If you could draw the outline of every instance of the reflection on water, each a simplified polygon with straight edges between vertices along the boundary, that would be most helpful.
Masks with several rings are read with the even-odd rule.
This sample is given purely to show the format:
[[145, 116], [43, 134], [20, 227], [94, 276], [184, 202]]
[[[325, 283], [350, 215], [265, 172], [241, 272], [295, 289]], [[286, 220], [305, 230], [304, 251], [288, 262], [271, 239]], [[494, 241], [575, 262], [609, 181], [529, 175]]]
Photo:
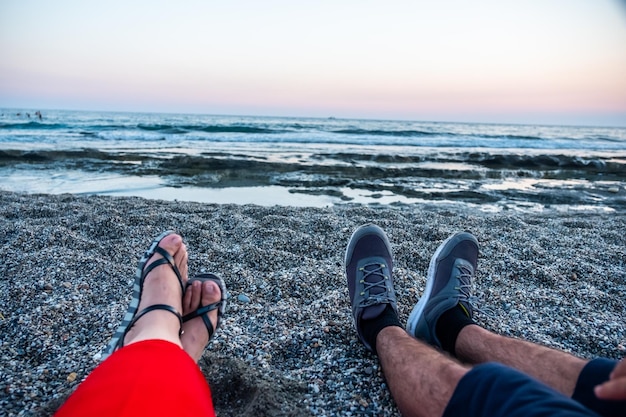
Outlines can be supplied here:
[[541, 181], [534, 179], [519, 179], [515, 180], [507, 179], [502, 181], [494, 182], [482, 185], [482, 189], [487, 190], [520, 190], [530, 190]]
[[[130, 176], [113, 173], [86, 172], [78, 170], [29, 170], [17, 169], [8, 171], [0, 185], [1, 190], [17, 192], [60, 194], [66, 193], [87, 195], [136, 196], [153, 199], [188, 201], [216, 204], [253, 204], [265, 206], [324, 207], [343, 204], [398, 205], [419, 204], [434, 207], [451, 207], [487, 212], [499, 212], [505, 210], [529, 212], [540, 212], [549, 209], [562, 211], [609, 212], [616, 210], [602, 204], [602, 196], [591, 194], [589, 190], [593, 185], [586, 181], [568, 181], [525, 179], [492, 181], [478, 187], [480, 197], [472, 201], [473, 191], [467, 182], [448, 182], [441, 184], [424, 182], [414, 183], [410, 195], [393, 191], [393, 183], [382, 183], [383, 189], [374, 190], [360, 187], [326, 187], [314, 190], [310, 187], [276, 185], [224, 187], [201, 187], [193, 185], [171, 185], [164, 178], [155, 175], [143, 176]], [[547, 204], [529, 201], [524, 195], [571, 188], [580, 187], [587, 190], [589, 200], [596, 204], [578, 204], [569, 202]], [[595, 185], [599, 192], [620, 193], [619, 183], [608, 181]], [[499, 198], [488, 201], [480, 193], [513, 191], [510, 198]], [[455, 198], [463, 194], [466, 198]]]

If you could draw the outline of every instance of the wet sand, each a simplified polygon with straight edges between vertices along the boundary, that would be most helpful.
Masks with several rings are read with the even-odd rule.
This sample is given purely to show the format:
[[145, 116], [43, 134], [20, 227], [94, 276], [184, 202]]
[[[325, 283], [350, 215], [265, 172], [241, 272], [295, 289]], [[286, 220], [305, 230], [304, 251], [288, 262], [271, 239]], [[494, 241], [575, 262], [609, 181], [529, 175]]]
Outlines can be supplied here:
[[190, 251], [190, 272], [215, 272], [225, 278], [231, 297], [225, 321], [200, 363], [211, 387], [219, 416], [400, 415], [388, 391], [376, 358], [365, 350], [355, 336], [343, 270], [344, 249], [353, 230], [362, 223], [375, 222], [388, 232], [396, 260], [394, 272], [401, 320], [405, 320], [424, 289], [428, 261], [438, 245], [453, 231], [471, 230], [481, 243], [481, 256], [473, 293], [494, 311], [494, 317], [476, 316], [478, 323], [498, 333], [521, 337], [588, 358], [599, 356], [618, 358], [626, 356], [626, 326], [623, 319], [626, 303], [626, 214], [528, 213], [509, 212], [491, 213], [423, 206], [381, 207], [350, 205], [325, 208], [270, 207], [171, 202], [132, 198], [32, 195], [0, 192], [0, 294], [0, 379], [0, 408], [5, 415], [50, 415], [99, 361], [99, 354], [121, 320], [129, 299], [137, 260], [155, 235], [168, 228], [182, 233]]

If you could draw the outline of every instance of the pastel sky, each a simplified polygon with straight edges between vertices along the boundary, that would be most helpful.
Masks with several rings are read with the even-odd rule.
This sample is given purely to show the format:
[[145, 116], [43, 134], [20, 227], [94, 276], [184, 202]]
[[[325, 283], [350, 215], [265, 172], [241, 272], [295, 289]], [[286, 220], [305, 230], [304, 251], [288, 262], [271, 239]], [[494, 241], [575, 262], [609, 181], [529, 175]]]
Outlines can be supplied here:
[[96, 1], [74, 0], [1, 0], [0, 5], [0, 107], [9, 108], [181, 112], [250, 115], [346, 117], [424, 120], [569, 124], [626, 125], [626, 0], [277, 0], [124, 0]]

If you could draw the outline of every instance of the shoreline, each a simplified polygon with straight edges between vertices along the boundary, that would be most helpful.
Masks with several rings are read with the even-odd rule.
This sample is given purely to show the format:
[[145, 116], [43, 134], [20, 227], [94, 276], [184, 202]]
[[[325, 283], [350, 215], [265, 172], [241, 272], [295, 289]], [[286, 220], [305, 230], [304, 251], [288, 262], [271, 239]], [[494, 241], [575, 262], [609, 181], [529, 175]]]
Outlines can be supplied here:
[[626, 308], [626, 213], [524, 213], [512, 211], [489, 213], [460, 208], [423, 205], [384, 206], [340, 205], [322, 208], [278, 206], [222, 205], [123, 197], [27, 194], [0, 191], [0, 235], [4, 236], [2, 249], [0, 319], [0, 373], [6, 386], [0, 395], [0, 408], [9, 415], [49, 415], [98, 363], [99, 353], [107, 343], [125, 311], [138, 258], [155, 235], [169, 228], [181, 233], [188, 246], [190, 272], [216, 272], [224, 278], [232, 298], [222, 326], [199, 363], [210, 382], [218, 415], [296, 416], [319, 415], [399, 415], [387, 389], [377, 359], [361, 346], [353, 326], [343, 270], [343, 254], [352, 231], [362, 223], [375, 222], [387, 231], [395, 257], [394, 276], [401, 322], [405, 322], [411, 309], [424, 290], [427, 265], [436, 247], [452, 232], [470, 229], [482, 245], [473, 293], [494, 311], [495, 317], [476, 316], [478, 323], [497, 333], [523, 338], [587, 357], [603, 356], [617, 359], [626, 355], [626, 327], [622, 315]]
[[586, 195], [582, 190], [567, 190], [568, 196], [556, 194], [548, 199], [528, 189], [534, 180], [521, 180], [517, 183], [509, 183], [503, 192], [507, 196], [494, 198], [476, 195], [473, 191], [408, 196], [389, 189], [380, 190], [350, 186], [313, 188], [303, 185], [257, 184], [245, 182], [230, 186], [201, 186], [190, 184], [171, 185], [158, 176], [138, 177], [128, 177], [110, 173], [89, 174], [81, 171], [50, 171], [19, 171], [10, 172], [0, 191], [12, 193], [61, 195], [68, 194], [79, 196], [132, 197], [179, 202], [224, 205], [256, 205], [264, 207], [278, 207], [319, 208], [359, 206], [397, 208], [419, 206], [429, 210], [478, 211], [489, 213], [503, 213], [512, 212], [536, 214], [565, 213], [605, 214], [626, 212], [626, 201], [623, 188], [608, 182], [595, 190], [595, 194], [579, 199], [570, 196], [576, 194]]

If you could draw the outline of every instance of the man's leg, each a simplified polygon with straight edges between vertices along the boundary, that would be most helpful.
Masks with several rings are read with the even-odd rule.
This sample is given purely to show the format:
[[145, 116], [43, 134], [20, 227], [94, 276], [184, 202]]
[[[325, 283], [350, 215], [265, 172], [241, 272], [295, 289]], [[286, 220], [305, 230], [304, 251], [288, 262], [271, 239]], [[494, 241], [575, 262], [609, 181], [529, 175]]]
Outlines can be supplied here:
[[626, 416], [626, 401], [609, 401], [597, 398], [594, 391], [596, 386], [608, 380], [611, 372], [616, 365], [616, 361], [605, 359], [596, 359], [590, 362], [567, 353], [522, 340], [497, 335], [476, 325], [468, 325], [461, 330], [457, 338], [455, 349], [457, 357], [465, 363], [476, 364], [495, 361], [519, 370], [554, 388], [565, 395], [574, 399], [603, 416]]
[[402, 329], [395, 326], [385, 327], [378, 335], [376, 346], [379, 359], [387, 382], [393, 397], [403, 416], [442, 416], [461, 378], [467, 373], [468, 369], [427, 345], [413, 338]]
[[409, 318], [408, 331], [417, 338], [440, 348], [470, 364], [497, 362], [507, 365], [533, 377], [569, 397], [573, 397], [587, 407], [605, 416], [624, 415], [624, 404], [598, 401], [593, 394], [593, 387], [607, 378], [615, 362], [604, 360], [596, 360], [589, 362], [566, 353], [524, 341], [494, 334], [476, 325], [472, 318], [474, 310], [471, 301], [471, 280], [476, 269], [478, 256], [478, 242], [470, 233], [457, 233], [445, 241], [437, 250], [430, 263], [425, 293], [413, 310]]
[[413, 338], [400, 328], [393, 326], [389, 326], [380, 331], [377, 337], [377, 352], [390, 390], [403, 416], [431, 417], [435, 416], [452, 417], [471, 417], [478, 416], [501, 417], [531, 417], [536, 416], [567, 417], [598, 417], [595, 413], [574, 401], [518, 371], [495, 363], [482, 364], [474, 368], [466, 368], [453, 360], [448, 356]]
[[366, 225], [357, 229], [351, 237], [346, 253], [345, 261], [346, 273], [357, 335], [367, 349], [378, 354], [386, 378], [393, 396], [403, 416], [441, 416], [458, 382], [468, 370], [429, 346], [411, 337], [402, 327], [397, 317], [397, 309], [392, 275], [393, 263], [390, 245], [382, 229], [374, 225]]
[[564, 416], [596, 416], [591, 411], [542, 384], [517, 371], [498, 364], [485, 364], [469, 370], [446, 355], [413, 338], [401, 328], [397, 317], [392, 275], [392, 258], [389, 242], [381, 229], [372, 225], [359, 228], [353, 235], [348, 246], [345, 259], [346, 273], [357, 333], [366, 348], [378, 354], [387, 382], [399, 408], [404, 416], [454, 416], [529, 417], [537, 415]]
[[498, 362], [512, 367], [532, 376], [568, 396], [572, 396], [579, 376], [588, 361], [576, 357], [570, 354], [526, 341], [507, 337], [495, 334], [476, 325], [468, 325], [461, 330], [456, 340], [455, 349], [457, 358], [466, 363], [473, 364], [478, 364], [486, 362]]
[[497, 335], [478, 326], [472, 320], [474, 308], [470, 302], [471, 279], [477, 267], [478, 251], [478, 242], [470, 233], [457, 233], [445, 241], [437, 250], [430, 263], [426, 291], [414, 309], [409, 319], [409, 332], [418, 338], [443, 349], [462, 361], [472, 364], [495, 362], [507, 365], [530, 375], [568, 396], [573, 394], [577, 379], [587, 362], [564, 352], [558, 351], [517, 339]]

